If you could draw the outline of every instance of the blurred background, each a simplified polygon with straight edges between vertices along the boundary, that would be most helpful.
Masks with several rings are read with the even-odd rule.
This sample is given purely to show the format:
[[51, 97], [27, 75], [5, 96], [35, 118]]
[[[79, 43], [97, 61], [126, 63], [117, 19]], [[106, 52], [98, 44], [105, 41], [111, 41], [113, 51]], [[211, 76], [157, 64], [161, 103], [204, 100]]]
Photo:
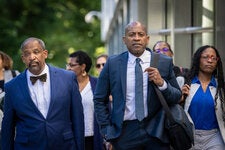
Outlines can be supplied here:
[[129, 22], [138, 20], [143, 23], [147, 27], [150, 37], [150, 42], [148, 46], [151, 49], [155, 43], [160, 40], [164, 40], [168, 42], [174, 52], [174, 63], [179, 66], [186, 67], [190, 67], [191, 59], [194, 52], [201, 46], [206, 44], [215, 46], [219, 50], [223, 64], [225, 64], [225, 51], [223, 50], [225, 46], [225, 0], [46, 0], [0, 0], [0, 49], [10, 55], [14, 61], [14, 68], [22, 71], [25, 67], [20, 58], [20, 52], [19, 48], [22, 41], [28, 37], [33, 36], [41, 38], [45, 41], [47, 50], [49, 50], [49, 57], [47, 62], [58, 67], [65, 68], [66, 60], [68, 54], [81, 49], [88, 53], [91, 57], [94, 64], [90, 73], [94, 75], [97, 73], [94, 68], [96, 57], [104, 52], [110, 56], [127, 50], [123, 43], [122, 38], [124, 34], [124, 28]]
[[126, 50], [121, 38], [123, 36], [124, 28], [129, 22], [137, 20], [141, 21], [147, 28], [150, 36], [150, 41], [148, 47], [152, 49], [153, 45], [158, 41], [163, 40], [169, 43], [174, 53], [174, 63], [179, 66], [186, 67], [190, 67], [192, 56], [195, 51], [202, 45], [212, 45], [216, 47], [220, 53], [224, 66], [225, 64], [225, 9], [224, 10], [225, 0], [102, 0], [101, 11], [102, 15], [101, 24], [101, 38], [104, 43], [109, 55], [117, 54]]
[[67, 56], [74, 51], [79, 50], [83, 50], [89, 54], [95, 62], [95, 57], [100, 54], [104, 52], [103, 44], [100, 38], [100, 20], [96, 17], [93, 18], [91, 22], [87, 23], [85, 21], [85, 15], [89, 12], [93, 10], [97, 10], [97, 11], [101, 9], [101, 0], [19, 0], [0, 0], [0, 50], [5, 52], [10, 55], [13, 59], [14, 63], [14, 68], [22, 72], [25, 67], [26, 66], [22, 63], [21, 58], [20, 46], [23, 40], [29, 37], [37, 37], [43, 39], [46, 45], [46, 48], [49, 52], [49, 56], [47, 62], [58, 67], [65, 68], [66, 60]]

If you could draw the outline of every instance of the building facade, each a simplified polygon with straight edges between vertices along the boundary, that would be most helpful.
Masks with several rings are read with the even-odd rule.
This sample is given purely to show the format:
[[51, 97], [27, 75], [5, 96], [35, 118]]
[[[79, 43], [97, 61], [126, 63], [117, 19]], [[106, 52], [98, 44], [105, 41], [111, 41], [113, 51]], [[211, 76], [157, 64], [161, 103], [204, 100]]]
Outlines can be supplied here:
[[185, 67], [190, 67], [191, 59], [192, 55], [197, 49], [199, 47], [206, 44], [215, 46], [219, 51], [222, 58], [223, 64], [225, 64], [225, 52], [223, 49], [225, 46], [225, 9], [223, 8], [225, 5], [225, 0], [102, 0], [101, 21], [101, 40], [105, 42], [106, 49], [109, 55], [118, 54], [127, 50], [122, 40], [124, 29], [127, 24], [132, 21], [139, 21], [146, 25], [150, 36], [150, 42], [148, 46], [151, 49], [155, 43], [160, 40], [164, 40], [170, 43], [171, 47], [174, 52], [174, 64]]

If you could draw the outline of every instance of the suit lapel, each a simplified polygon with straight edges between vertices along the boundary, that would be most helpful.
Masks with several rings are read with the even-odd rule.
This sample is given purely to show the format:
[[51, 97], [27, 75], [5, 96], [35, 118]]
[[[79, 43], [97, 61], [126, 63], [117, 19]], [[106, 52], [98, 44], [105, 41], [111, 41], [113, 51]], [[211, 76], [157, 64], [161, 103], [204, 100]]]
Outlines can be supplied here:
[[57, 99], [55, 97], [56, 95], [54, 94], [58, 93], [54, 91], [60, 91], [55, 88], [59, 87], [56, 85], [58, 83], [54, 81], [57, 81], [57, 73], [55, 69], [53, 67], [49, 66], [49, 70], [50, 82], [50, 94], [51, 92], [50, 98], [50, 102], [48, 111], [47, 115], [46, 119], [47, 118], [53, 107], [55, 101], [53, 100]]
[[126, 76], [127, 72], [127, 65], [128, 57], [128, 53], [129, 52], [125, 53], [121, 56], [119, 61], [120, 71], [120, 75], [122, 90], [124, 97], [125, 101], [126, 99], [126, 89], [127, 75]]
[[30, 91], [28, 86], [26, 72], [28, 71], [26, 70], [19, 75], [21, 76], [17, 76], [22, 79], [20, 80], [18, 80], [19, 87], [24, 87], [22, 88], [21, 88], [21, 92], [24, 96], [24, 100], [29, 100], [27, 101], [30, 106], [33, 107], [33, 108], [36, 112], [42, 116], [41, 112], [40, 112], [34, 103], [30, 95], [30, 94], [29, 90]]

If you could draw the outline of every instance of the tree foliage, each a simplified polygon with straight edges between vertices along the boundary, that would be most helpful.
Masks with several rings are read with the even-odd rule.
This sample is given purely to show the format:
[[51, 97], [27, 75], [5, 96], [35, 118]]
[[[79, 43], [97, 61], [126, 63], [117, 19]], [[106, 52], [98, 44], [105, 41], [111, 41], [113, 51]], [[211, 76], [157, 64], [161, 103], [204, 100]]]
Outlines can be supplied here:
[[90, 11], [95, 10], [100, 11], [101, 4], [101, 0], [46, 0], [19, 0], [21, 1], [13, 0], [0, 0], [1, 5], [0, 6], [0, 49], [8, 54], [13, 58], [14, 62], [14, 68], [22, 71], [25, 67], [21, 60], [21, 56], [20, 47], [22, 41], [29, 37], [36, 37], [40, 38], [44, 40], [46, 44], [46, 48], [49, 52], [49, 57], [47, 62], [53, 65], [60, 67], [65, 68], [66, 58], [68, 57], [69, 53], [78, 50], [84, 50], [94, 59], [96, 49], [103, 46], [100, 40], [100, 20], [95, 19], [95, 21], [90, 24], [87, 24], [84, 19], [85, 15]]

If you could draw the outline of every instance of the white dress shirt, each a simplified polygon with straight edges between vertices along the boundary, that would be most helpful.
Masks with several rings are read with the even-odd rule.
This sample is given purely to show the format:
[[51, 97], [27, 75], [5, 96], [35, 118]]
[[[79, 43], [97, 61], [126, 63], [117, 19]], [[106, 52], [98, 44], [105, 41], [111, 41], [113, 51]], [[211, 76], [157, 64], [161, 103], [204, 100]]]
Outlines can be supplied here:
[[39, 80], [36, 81], [34, 85], [33, 86], [30, 80], [30, 76], [37, 76], [37, 75], [33, 75], [28, 69], [27, 72], [27, 81], [31, 97], [34, 103], [39, 110], [45, 118], [47, 117], [48, 109], [49, 109], [50, 99], [50, 81], [49, 68], [45, 63], [45, 67], [44, 69], [39, 75], [41, 75], [45, 73], [47, 74], [47, 77], [46, 82], [43, 82]]

